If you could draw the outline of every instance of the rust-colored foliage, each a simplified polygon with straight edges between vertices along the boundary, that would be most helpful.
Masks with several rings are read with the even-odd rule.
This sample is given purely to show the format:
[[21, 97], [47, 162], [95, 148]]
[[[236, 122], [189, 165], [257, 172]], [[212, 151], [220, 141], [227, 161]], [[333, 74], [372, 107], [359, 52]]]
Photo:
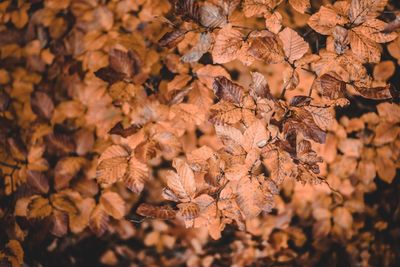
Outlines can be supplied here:
[[399, 103], [400, 23], [399, 2], [392, 0], [345, 0], [341, 1], [277, 0], [15, 0], [4, 0], [0, 5], [0, 266], [203, 266], [396, 266], [400, 265], [399, 228], [400, 107]]

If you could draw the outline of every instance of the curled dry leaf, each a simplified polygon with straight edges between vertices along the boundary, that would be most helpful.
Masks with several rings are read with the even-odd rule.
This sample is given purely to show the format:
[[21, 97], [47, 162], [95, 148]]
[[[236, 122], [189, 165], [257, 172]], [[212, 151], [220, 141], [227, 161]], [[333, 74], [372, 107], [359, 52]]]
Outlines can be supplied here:
[[141, 203], [143, 204], [140, 204], [136, 211], [136, 213], [142, 216], [157, 219], [161, 219], [165, 220], [174, 219], [176, 215], [176, 211], [174, 210], [169, 206], [156, 206], [145, 203]]

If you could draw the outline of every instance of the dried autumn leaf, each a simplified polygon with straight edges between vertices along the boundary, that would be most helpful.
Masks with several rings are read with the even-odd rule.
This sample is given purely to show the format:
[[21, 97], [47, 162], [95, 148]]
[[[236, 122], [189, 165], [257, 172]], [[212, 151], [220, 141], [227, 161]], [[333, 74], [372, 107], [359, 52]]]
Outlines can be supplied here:
[[138, 194], [143, 190], [144, 184], [147, 180], [149, 175], [149, 170], [146, 164], [143, 163], [134, 157], [131, 157], [128, 163], [128, 167], [125, 176], [123, 177], [123, 181], [126, 187], [127, 187], [132, 191]]
[[349, 18], [352, 24], [358, 25], [370, 19], [372, 19], [378, 16], [380, 12], [384, 9], [387, 4], [388, 0], [352, 0], [350, 6], [349, 14]]
[[245, 0], [243, 4], [243, 8], [245, 16], [247, 17], [258, 16], [262, 16], [269, 13], [278, 5], [283, 1], [281, 0]]
[[102, 194], [100, 198], [100, 202], [103, 207], [105, 212], [109, 215], [116, 219], [122, 219], [125, 214], [125, 201], [121, 198], [119, 194], [116, 193], [111, 191], [107, 191]]
[[287, 27], [279, 33], [279, 38], [282, 40], [283, 44], [283, 48], [286, 56], [290, 62], [293, 62], [303, 57], [304, 54], [309, 50], [309, 46], [307, 42], [293, 30]]
[[284, 52], [282, 48], [282, 44], [275, 34], [271, 32], [265, 30], [263, 31], [250, 34], [249, 41], [249, 48], [248, 50], [249, 54], [257, 59], [262, 60], [269, 64], [274, 64], [282, 62], [284, 58]]
[[198, 42], [193, 48], [184, 55], [182, 56], [181, 60], [184, 62], [196, 62], [208, 51], [211, 46], [212, 42], [211, 34], [207, 33], [202, 33]]
[[163, 205], [165, 206], [155, 206], [145, 203], [141, 203], [143, 204], [140, 204], [136, 211], [136, 213], [142, 216], [156, 219], [160, 219], [167, 220], [174, 219], [176, 215], [176, 211], [174, 210], [169, 206]]
[[206, 2], [205, 4], [200, 7], [200, 24], [204, 26], [204, 27], [213, 28], [224, 26], [227, 22], [227, 18], [223, 12], [222, 8]]
[[382, 61], [374, 67], [373, 74], [374, 79], [378, 80], [379, 81], [387, 81], [395, 72], [395, 65], [393, 62], [393, 61], [388, 60], [386, 61]]
[[272, 181], [278, 186], [283, 182], [285, 178], [293, 176], [294, 170], [292, 161], [288, 153], [278, 148], [267, 148], [262, 155], [263, 157], [263, 163], [268, 170], [269, 170]]
[[235, 83], [234, 83], [225, 77], [223, 76], [218, 76], [214, 78], [213, 89], [216, 96], [220, 99], [231, 102], [235, 104], [240, 105], [243, 97], [243, 91], [244, 91], [243, 87]]
[[320, 107], [310, 106], [306, 106], [305, 109], [310, 112], [317, 126], [323, 130], [326, 131], [334, 121], [335, 118], [334, 118], [332, 110], [330, 108]]
[[51, 214], [52, 210], [49, 200], [38, 195], [33, 195], [30, 199], [29, 203], [27, 207], [27, 217], [31, 219], [42, 219], [49, 216]]
[[264, 98], [271, 98], [271, 95], [269, 86], [267, 81], [264, 76], [261, 73], [257, 72], [251, 72], [252, 80], [252, 81], [249, 88], [249, 92], [251, 96], [255, 99], [259, 98], [257, 97]]
[[89, 228], [98, 236], [100, 236], [104, 234], [108, 227], [109, 216], [107, 214], [104, 210], [102, 206], [103, 205], [97, 205], [92, 212], [90, 216], [89, 224]]
[[211, 114], [209, 118], [210, 122], [214, 124], [234, 124], [238, 122], [242, 119], [242, 112], [241, 108], [237, 107], [229, 102], [225, 101], [221, 101], [211, 107]]
[[321, 95], [327, 98], [332, 100], [340, 98], [344, 96], [344, 93], [346, 89], [346, 84], [340, 78], [336, 73], [332, 72], [331, 73], [327, 73], [318, 78], [314, 81], [313, 86], [317, 91], [321, 93]]
[[336, 25], [343, 25], [347, 23], [348, 19], [338, 14], [337, 11], [330, 7], [321, 6], [320, 10], [316, 13], [315, 13], [309, 18], [308, 25], [313, 29], [319, 33], [322, 34], [327, 35], [331, 34]]
[[386, 25], [386, 23], [380, 20], [376, 19], [370, 19], [359, 26], [353, 29], [355, 32], [366, 37], [371, 40], [378, 43], [384, 43], [392, 41], [397, 38], [397, 34], [395, 33], [384, 33], [383, 31]]
[[51, 219], [52, 225], [50, 230], [52, 234], [58, 237], [61, 237], [65, 235], [68, 231], [68, 217], [67, 213], [61, 211], [55, 210], [54, 209]]
[[132, 77], [140, 72], [140, 65], [141, 65], [139, 57], [136, 52], [132, 51], [132, 50], [127, 52], [117, 49], [111, 49], [109, 53], [109, 57], [110, 65], [111, 68], [119, 73], [123, 73], [124, 75], [128, 77]]
[[362, 97], [370, 99], [379, 100], [389, 99], [393, 98], [392, 91], [393, 90], [391, 85], [389, 83], [387, 86], [381, 87], [366, 88], [360, 87], [355, 86], [354, 88]]
[[177, 173], [171, 172], [167, 175], [167, 183], [168, 187], [176, 193], [178, 197], [183, 199], [190, 198], [194, 197], [196, 190], [196, 186], [193, 172], [189, 165], [182, 159], [177, 158], [173, 160], [173, 167], [176, 169]]
[[27, 173], [27, 183], [36, 190], [40, 193], [46, 194], [49, 190], [49, 183], [48, 179], [44, 173], [36, 171], [28, 170]]
[[352, 29], [349, 33], [349, 35], [350, 45], [353, 52], [358, 58], [360, 61], [364, 62], [368, 62], [377, 63], [380, 61], [381, 53], [379, 44], [371, 40], [366, 38], [362, 35], [353, 30]]
[[311, 8], [310, 1], [311, 0], [289, 0], [290, 5], [297, 11], [303, 14], [306, 13], [304, 12], [310, 8]]
[[64, 212], [68, 213], [70, 215], [79, 213], [79, 209], [76, 202], [76, 199], [72, 197], [67, 193], [63, 192], [59, 192], [61, 193], [52, 194], [50, 198], [52, 206], [57, 209]]
[[99, 159], [99, 164], [97, 168], [96, 177], [99, 182], [107, 184], [112, 184], [123, 178], [127, 170], [128, 166], [128, 153], [123, 146], [115, 145], [108, 148], [103, 153]]
[[180, 29], [165, 33], [159, 41], [159, 45], [163, 47], [173, 48], [174, 47], [180, 42], [183, 40], [186, 33], [186, 31], [180, 30], [178, 30]]
[[259, 120], [257, 120], [251, 125], [247, 128], [243, 135], [242, 147], [248, 152], [252, 149], [255, 148], [259, 148], [263, 147], [267, 144], [269, 137], [269, 133], [267, 130], [265, 125]]
[[239, 181], [237, 191], [237, 196], [236, 200], [242, 212], [248, 219], [253, 218], [259, 215], [265, 203], [265, 199], [264, 195], [259, 187], [259, 185], [256, 179], [245, 176]]
[[183, 217], [185, 221], [186, 220], [192, 220], [198, 217], [200, 213], [200, 211], [199, 207], [196, 203], [190, 202], [186, 203], [181, 203], [176, 206], [180, 209], [179, 210], [178, 215]]
[[395, 31], [396, 30], [400, 28], [400, 16], [396, 16], [395, 20], [392, 21], [388, 23], [385, 27], [382, 32], [386, 33], [390, 33]]
[[220, 64], [226, 63], [232, 61], [237, 58], [239, 51], [243, 44], [243, 36], [241, 32], [237, 29], [233, 28], [231, 24], [227, 24], [219, 31], [217, 37], [216, 35], [215, 41], [212, 52], [213, 62]]

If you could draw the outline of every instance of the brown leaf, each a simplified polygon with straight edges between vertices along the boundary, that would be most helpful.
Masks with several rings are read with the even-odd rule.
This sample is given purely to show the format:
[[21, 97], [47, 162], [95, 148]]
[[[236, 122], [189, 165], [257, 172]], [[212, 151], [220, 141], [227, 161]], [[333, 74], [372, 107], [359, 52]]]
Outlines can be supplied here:
[[48, 179], [44, 173], [37, 171], [28, 170], [27, 173], [27, 183], [34, 189], [39, 193], [45, 194], [48, 193], [49, 189], [49, 183]]
[[31, 99], [32, 110], [38, 115], [47, 119], [50, 119], [52, 115], [54, 109], [54, 105], [52, 100], [49, 95], [43, 92], [37, 91], [32, 94]]
[[276, 35], [268, 31], [262, 31], [250, 34], [249, 41], [250, 45], [248, 50], [249, 54], [257, 59], [265, 61], [268, 64], [274, 64], [282, 62], [284, 59], [284, 52], [282, 48], [282, 45]]
[[226, 24], [219, 32], [215, 39], [215, 43], [213, 47], [212, 54], [214, 64], [215, 63], [221, 64], [226, 63], [232, 61], [237, 58], [239, 51], [243, 44], [243, 36], [241, 32], [237, 29], [233, 28], [231, 24]]
[[51, 227], [50, 232], [54, 235], [58, 237], [61, 237], [68, 233], [68, 217], [67, 213], [61, 211], [55, 210], [54, 209], [51, 219], [52, 224]]
[[177, 0], [175, 3], [175, 10], [177, 14], [181, 16], [185, 20], [192, 20], [197, 23], [200, 19], [200, 8], [199, 3], [195, 0]]
[[136, 211], [136, 213], [142, 216], [157, 219], [167, 220], [171, 220], [175, 218], [176, 214], [176, 211], [174, 210], [169, 206], [163, 205], [165, 206], [156, 206], [145, 203], [141, 203], [143, 204], [140, 204]]
[[218, 76], [214, 79], [213, 88], [214, 92], [216, 96], [220, 99], [231, 102], [235, 104], [240, 105], [243, 97], [243, 91], [244, 91], [243, 87], [235, 83], [234, 83], [225, 77], [223, 76]]
[[293, 168], [293, 164], [291, 159], [288, 153], [278, 148], [268, 148], [262, 153], [263, 159], [263, 163], [268, 170], [269, 170], [272, 181], [279, 187], [282, 182], [283, 182], [285, 178], [293, 176], [295, 171]]
[[181, 203], [176, 206], [180, 209], [179, 210], [178, 215], [182, 216], [184, 219], [185, 220], [192, 220], [198, 217], [200, 213], [200, 209], [198, 205], [196, 203], [190, 202], [186, 202], [188, 203]]
[[139, 126], [141, 125], [133, 124], [127, 128], [124, 128], [122, 124], [122, 122], [119, 122], [116, 124], [110, 129], [108, 133], [111, 134], [119, 135], [125, 138], [126, 138], [136, 133], [143, 127]]
[[116, 219], [122, 219], [125, 214], [125, 201], [121, 198], [119, 194], [116, 193], [111, 191], [106, 191], [108, 192], [103, 193], [100, 198], [100, 202], [103, 207], [105, 212], [109, 215]]
[[134, 157], [130, 157], [128, 164], [128, 168], [126, 173], [123, 179], [125, 186], [129, 188], [129, 189], [137, 194], [140, 194], [143, 189], [144, 185], [144, 183], [148, 180], [149, 174], [149, 170], [146, 164], [143, 163]]
[[111, 84], [115, 83], [124, 79], [125, 75], [122, 73], [118, 72], [112, 68], [110, 67], [104, 67], [94, 72], [95, 76]]
[[396, 93], [390, 84], [386, 86], [382, 87], [366, 88], [354, 86], [355, 90], [363, 97], [368, 99], [381, 100], [390, 99], [394, 97]]
[[290, 62], [293, 62], [303, 57], [304, 54], [309, 50], [309, 46], [307, 42], [293, 30], [287, 27], [279, 33], [279, 38], [282, 40], [283, 44], [283, 48], [286, 56]]
[[237, 196], [236, 200], [242, 212], [248, 219], [253, 218], [259, 215], [262, 209], [265, 204], [265, 198], [262, 192], [256, 179], [245, 176], [239, 181], [237, 191]]
[[368, 0], [352, 0], [351, 3], [349, 13], [349, 18], [351, 23], [357, 25], [358, 25], [370, 19], [372, 19], [378, 16], [380, 12], [384, 9], [387, 4], [388, 0], [376, 0], [372, 1]]
[[27, 211], [28, 218], [33, 219], [42, 219], [49, 216], [52, 212], [52, 208], [49, 202], [49, 200], [38, 195], [35, 195], [31, 197], [27, 208], [28, 212]]
[[114, 70], [119, 73], [123, 73], [126, 77], [132, 77], [140, 72], [140, 67], [141, 63], [138, 55], [135, 51], [131, 50], [127, 52], [117, 49], [111, 49], [109, 53], [109, 55], [110, 67]]
[[208, 28], [214, 28], [223, 26], [227, 23], [227, 19], [224, 13], [223, 14], [223, 9], [210, 3], [206, 3], [200, 7], [200, 24]]
[[271, 12], [282, 0], [245, 0], [243, 4], [243, 9], [246, 17], [259, 16], [257, 17], [262, 16]]
[[97, 235], [95, 236], [101, 236], [104, 234], [108, 227], [109, 216], [107, 214], [104, 210], [102, 205], [97, 205], [92, 212], [90, 216], [89, 224], [89, 228]]
[[290, 5], [297, 11], [303, 14], [309, 9], [311, 8], [310, 1], [311, 0], [289, 0]]
[[264, 76], [261, 73], [257, 72], [251, 72], [252, 80], [252, 81], [249, 88], [250, 95], [255, 99], [259, 98], [257, 97], [264, 98], [268, 98], [268, 99], [272, 98], [272, 97], [268, 83]]
[[322, 96], [327, 98], [333, 100], [343, 97], [346, 89], [346, 84], [340, 78], [336, 73], [332, 72], [324, 74], [323, 75], [315, 80], [313, 84], [313, 88], [317, 90]]
[[207, 33], [202, 33], [198, 42], [193, 48], [182, 56], [181, 60], [184, 62], [196, 62], [208, 51], [211, 46], [212, 42], [212, 39], [211, 34]]
[[180, 42], [183, 40], [186, 33], [186, 31], [178, 29], [170, 32], [165, 33], [159, 41], [159, 45], [163, 47], [173, 48], [174, 47]]

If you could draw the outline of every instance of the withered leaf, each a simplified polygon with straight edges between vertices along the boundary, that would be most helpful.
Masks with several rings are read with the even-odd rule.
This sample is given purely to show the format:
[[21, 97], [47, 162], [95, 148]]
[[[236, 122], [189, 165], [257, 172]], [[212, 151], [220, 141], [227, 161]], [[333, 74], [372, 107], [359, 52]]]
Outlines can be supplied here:
[[169, 206], [166, 205], [162, 206], [156, 206], [149, 204], [145, 203], [141, 203], [143, 204], [140, 204], [136, 211], [136, 213], [142, 216], [157, 219], [167, 220], [174, 219], [176, 215], [176, 210], [174, 210]]
[[370, 99], [379, 100], [390, 99], [396, 96], [396, 92], [395, 92], [393, 87], [389, 84], [387, 86], [381, 87], [366, 88], [362, 87], [358, 87], [356, 86], [354, 87], [356, 90], [362, 97]]
[[97, 205], [92, 212], [90, 216], [89, 224], [89, 228], [98, 236], [100, 236], [104, 234], [108, 227], [109, 216], [107, 214], [104, 210], [103, 206], [101, 205]]
[[131, 50], [127, 52], [117, 49], [111, 49], [109, 53], [109, 55], [110, 67], [114, 70], [125, 75], [126, 77], [130, 77], [130, 78], [139, 73], [140, 71], [141, 64], [139, 56], [135, 51]]
[[184, 20], [192, 20], [197, 23], [200, 19], [200, 7], [198, 1], [194, 0], [177, 0], [175, 3], [175, 10], [178, 15], [181, 15]]
[[331, 73], [327, 73], [316, 79], [313, 84], [313, 88], [314, 88], [319, 92], [320, 92], [322, 96], [332, 100], [340, 98], [344, 96], [344, 93], [346, 89], [346, 84], [340, 78], [336, 73], [332, 72]]
[[49, 200], [38, 195], [35, 195], [31, 197], [27, 208], [27, 212], [28, 218], [35, 219], [42, 219], [49, 216], [51, 214], [52, 210]]
[[225, 14], [223, 13], [223, 9], [210, 3], [206, 3], [200, 7], [200, 24], [204, 26], [204, 27], [213, 28], [220, 27], [226, 24], [227, 23], [227, 19]]
[[184, 55], [181, 58], [183, 62], [196, 62], [208, 51], [211, 46], [212, 42], [211, 34], [207, 33], [202, 33], [198, 42], [193, 48]]
[[237, 191], [237, 196], [236, 200], [243, 214], [248, 218], [253, 218], [260, 214], [265, 203], [265, 199], [264, 195], [261, 190], [258, 182], [256, 179], [245, 176], [239, 181]]
[[144, 185], [148, 178], [149, 174], [149, 170], [146, 164], [143, 163], [134, 157], [130, 157], [128, 164], [128, 167], [125, 175], [123, 179], [124, 185], [132, 191], [138, 194], [143, 190]]
[[111, 84], [123, 80], [125, 76], [123, 73], [118, 72], [109, 66], [107, 67], [105, 67], [101, 68], [95, 72], [95, 75], [99, 78]]
[[223, 76], [217, 76], [214, 80], [213, 85], [213, 89], [216, 96], [220, 99], [231, 102], [235, 104], [240, 105], [243, 97], [243, 91], [244, 91], [243, 87], [235, 83], [234, 83], [225, 77]]
[[173, 48], [174, 47], [180, 42], [183, 40], [185, 35], [186, 31], [177, 29], [179, 30], [174, 30], [170, 32], [165, 33], [159, 41], [159, 45], [163, 47]]
[[237, 29], [233, 28], [231, 24], [226, 24], [219, 32], [215, 39], [215, 43], [213, 47], [212, 54], [213, 59], [214, 63], [218, 63], [221, 64], [229, 62], [237, 58], [239, 50], [242, 46], [243, 42], [243, 36], [241, 32]]
[[309, 50], [309, 46], [307, 42], [293, 30], [287, 27], [279, 33], [279, 37], [282, 41], [283, 43], [283, 47], [285, 54], [285, 55], [288, 59], [288, 60], [292, 62], [299, 59]]
[[122, 122], [119, 122], [113, 126], [108, 133], [111, 134], [119, 135], [125, 138], [126, 138], [136, 133], [141, 127], [140, 125], [134, 124], [130, 125], [128, 128], [124, 128]]
[[32, 94], [31, 99], [32, 110], [38, 115], [47, 119], [50, 119], [52, 115], [54, 109], [54, 105], [52, 100], [49, 95], [43, 92], [37, 91]]
[[186, 202], [188, 203], [181, 203], [176, 206], [180, 209], [179, 210], [177, 214], [178, 215], [182, 216], [185, 220], [192, 220], [198, 217], [200, 213], [200, 209], [199, 207], [196, 203], [190, 202]]
[[27, 173], [27, 183], [34, 189], [40, 193], [46, 194], [49, 190], [49, 183], [48, 179], [44, 173], [37, 171], [28, 170]]
[[264, 31], [253, 33], [250, 36], [249, 41], [250, 45], [248, 50], [249, 54], [257, 59], [262, 60], [270, 64], [274, 64], [282, 62], [284, 58], [284, 52], [282, 48], [282, 45], [276, 35], [271, 32], [264, 30]]
[[122, 219], [125, 214], [125, 202], [118, 193], [113, 192], [111, 191], [107, 191], [102, 194], [100, 198], [100, 202], [103, 207], [105, 212], [109, 215], [116, 219]]
[[289, 0], [290, 5], [297, 11], [303, 14], [309, 9], [311, 8], [310, 1], [311, 0]]

